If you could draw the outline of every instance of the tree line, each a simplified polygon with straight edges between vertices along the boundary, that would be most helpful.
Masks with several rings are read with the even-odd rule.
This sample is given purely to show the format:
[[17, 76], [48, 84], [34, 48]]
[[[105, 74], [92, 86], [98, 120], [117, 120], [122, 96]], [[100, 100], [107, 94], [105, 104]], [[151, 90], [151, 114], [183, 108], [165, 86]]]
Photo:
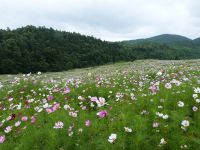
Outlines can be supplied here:
[[114, 63], [120, 61], [133, 61], [137, 59], [147, 59], [151, 58], [156, 59], [182, 59], [199, 58], [200, 54], [198, 49], [194, 50], [190, 48], [172, 48], [167, 45], [161, 44], [149, 43], [145, 43], [137, 45], [125, 45], [119, 42], [111, 42], [103, 41], [99, 39], [89, 36], [82, 35], [78, 33], [55, 30], [51, 28], [30, 26], [23, 27], [13, 30], [8, 29], [4, 30], [0, 30], [0, 74], [5, 74], [10, 73], [14, 74], [21, 73], [25, 73], [43, 71], [41, 72], [54, 71], [62, 71], [71, 69], [76, 68], [80, 68], [101, 65], [108, 63]]

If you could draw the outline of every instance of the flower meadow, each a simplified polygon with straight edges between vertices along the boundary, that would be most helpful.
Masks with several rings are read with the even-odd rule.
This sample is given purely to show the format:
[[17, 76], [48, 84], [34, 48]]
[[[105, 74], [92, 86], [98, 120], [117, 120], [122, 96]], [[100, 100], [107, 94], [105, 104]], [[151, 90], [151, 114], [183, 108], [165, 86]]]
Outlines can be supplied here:
[[120, 63], [93, 68], [81, 69], [66, 72], [56, 73], [44, 73], [17, 75], [8, 75], [0, 76], [0, 150], [58, 150], [75, 149], [92, 150], [97, 149], [101, 150], [110, 149], [116, 150], [127, 149], [145, 150], [168, 149], [174, 150], [183, 149], [200, 150], [200, 60], [170, 61], [146, 60], [126, 63]]

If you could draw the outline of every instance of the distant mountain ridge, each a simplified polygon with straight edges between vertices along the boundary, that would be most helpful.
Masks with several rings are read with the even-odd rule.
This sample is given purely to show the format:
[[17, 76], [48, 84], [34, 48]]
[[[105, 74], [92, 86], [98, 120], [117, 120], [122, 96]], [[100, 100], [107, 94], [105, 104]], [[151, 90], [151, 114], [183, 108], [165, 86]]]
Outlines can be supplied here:
[[184, 36], [173, 34], [162, 34], [160, 35], [159, 35], [152, 37], [144, 39], [140, 39], [132, 40], [123, 41], [120, 43], [129, 44], [135, 44], [149, 42], [153, 42], [163, 44], [188, 44], [192, 45], [190, 44], [195, 44], [200, 43], [200, 38], [195, 39], [193, 40]]

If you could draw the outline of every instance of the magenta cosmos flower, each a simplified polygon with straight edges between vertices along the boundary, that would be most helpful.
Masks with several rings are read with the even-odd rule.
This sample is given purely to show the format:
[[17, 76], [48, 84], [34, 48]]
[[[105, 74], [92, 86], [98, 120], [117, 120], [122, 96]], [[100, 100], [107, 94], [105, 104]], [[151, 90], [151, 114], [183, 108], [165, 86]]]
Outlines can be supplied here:
[[53, 100], [54, 98], [51, 94], [49, 97], [48, 95], [48, 100]]
[[108, 113], [107, 112], [106, 110], [103, 110], [97, 113], [97, 115], [101, 118], [102, 118], [106, 117]]

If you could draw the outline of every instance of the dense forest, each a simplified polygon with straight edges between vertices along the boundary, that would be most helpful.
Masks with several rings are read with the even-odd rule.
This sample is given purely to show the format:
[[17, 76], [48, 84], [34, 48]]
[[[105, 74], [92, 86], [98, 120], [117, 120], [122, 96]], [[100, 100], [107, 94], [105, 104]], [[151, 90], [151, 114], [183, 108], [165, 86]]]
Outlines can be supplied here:
[[26, 26], [26, 27], [15, 29], [17, 30], [0, 30], [0, 73], [24, 73], [42, 71], [42, 72], [51, 71], [59, 71], [66, 70], [74, 68], [79, 68], [100, 65], [107, 63], [121, 61], [128, 61], [136, 59], [132, 55], [122, 49], [123, 48], [119, 44], [102, 41], [93, 37], [86, 36], [75, 33], [66, 32], [62, 31], [58, 31], [51, 28], [49, 29], [42, 27]]
[[68, 32], [55, 30], [51, 28], [28, 26], [20, 28], [13, 30], [8, 29], [6, 30], [0, 30], [0, 74], [13, 73], [25, 73], [41, 71], [43, 72], [52, 71], [59, 71], [68, 70], [74, 68], [79, 68], [92, 66], [101, 65], [108, 63], [112, 63], [120, 61], [132, 61], [136, 59], [187, 59], [200, 58], [200, 40], [198, 39], [191, 43], [187, 43], [183, 37], [184, 41], [185, 42], [175, 41], [171, 43], [166, 43], [154, 41], [144, 40], [137, 42], [133, 41], [115, 42], [109, 42], [100, 40], [93, 37], [82, 35], [81, 34]]

